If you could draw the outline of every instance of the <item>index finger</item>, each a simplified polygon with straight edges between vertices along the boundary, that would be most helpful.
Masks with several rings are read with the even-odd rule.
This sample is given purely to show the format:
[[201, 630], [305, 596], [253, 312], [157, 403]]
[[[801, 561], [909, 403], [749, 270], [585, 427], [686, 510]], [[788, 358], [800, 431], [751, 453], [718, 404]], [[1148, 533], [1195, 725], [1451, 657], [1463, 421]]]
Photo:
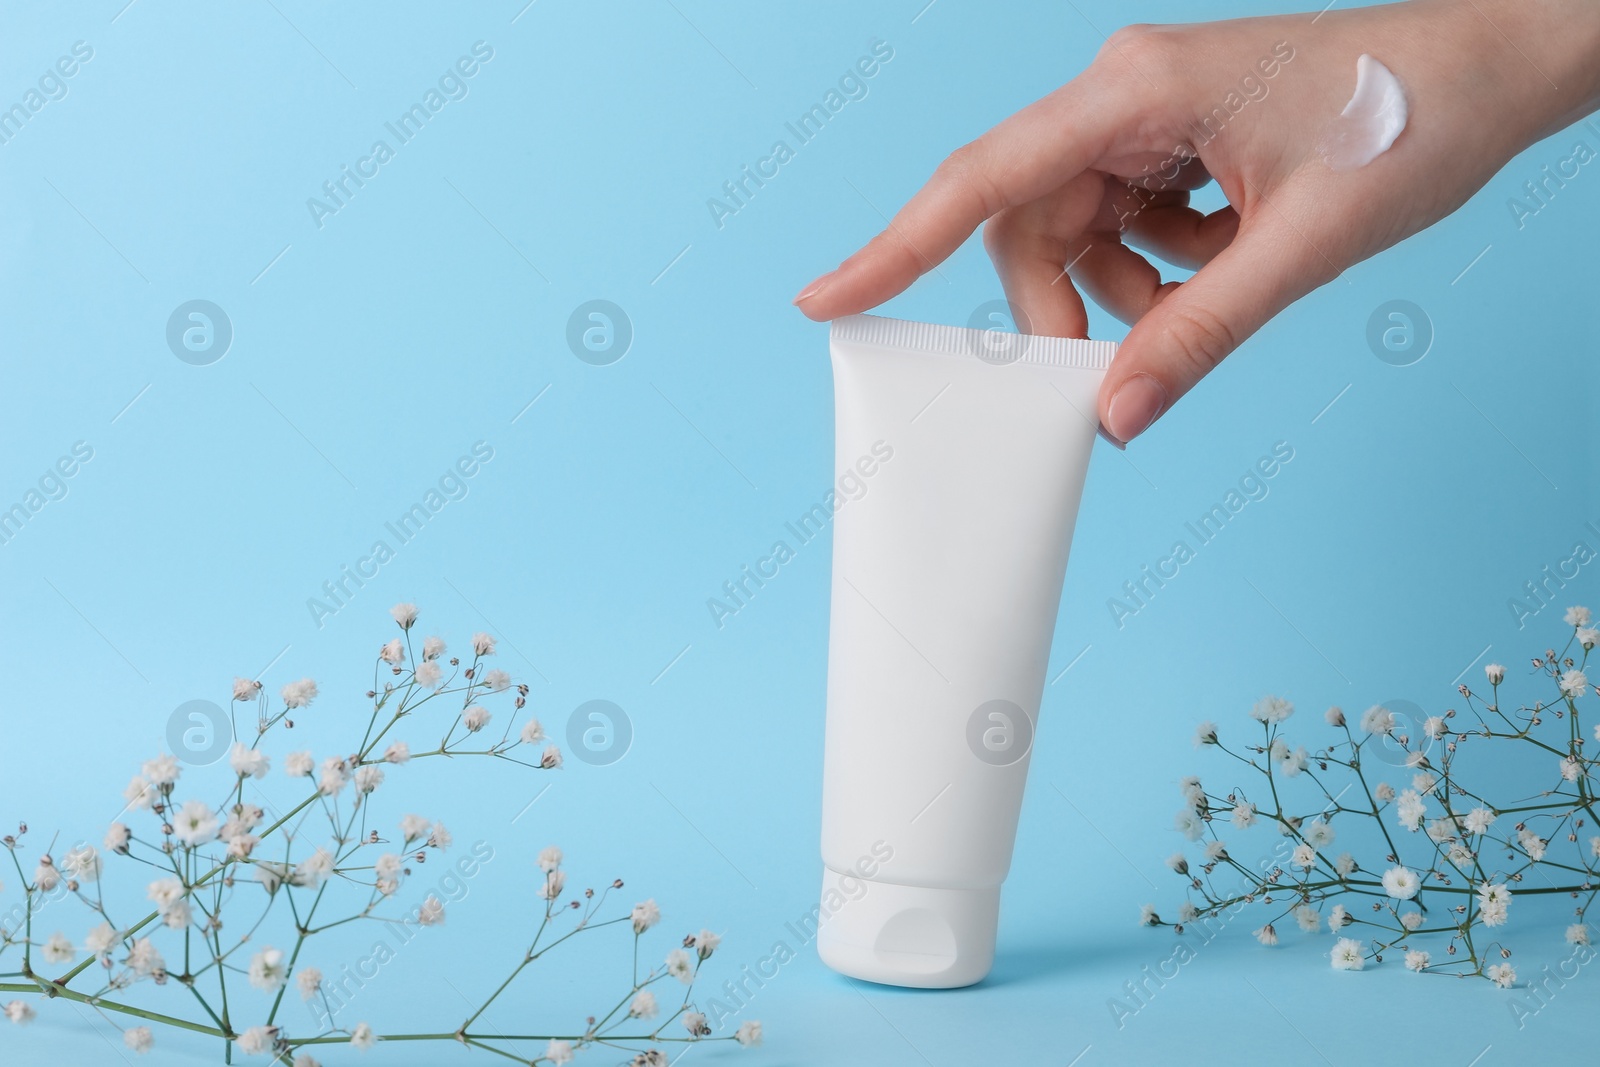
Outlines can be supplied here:
[[1086, 74], [1004, 120], [976, 140], [954, 151], [877, 236], [833, 271], [815, 280], [794, 301], [809, 318], [820, 321], [862, 312], [897, 295], [953, 253], [985, 220], [1007, 207], [1031, 201], [1087, 169], [1104, 154], [1118, 128], [1123, 128], [1130, 102], [1125, 92], [1107, 93]]

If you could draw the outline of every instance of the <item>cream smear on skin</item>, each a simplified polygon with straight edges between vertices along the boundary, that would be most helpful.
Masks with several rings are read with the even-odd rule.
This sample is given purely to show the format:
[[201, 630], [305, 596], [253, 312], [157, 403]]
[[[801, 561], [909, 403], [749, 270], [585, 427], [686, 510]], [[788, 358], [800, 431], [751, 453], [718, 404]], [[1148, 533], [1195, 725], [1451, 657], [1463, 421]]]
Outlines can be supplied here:
[[1401, 82], [1387, 67], [1368, 54], [1358, 57], [1356, 86], [1353, 95], [1324, 138], [1322, 154], [1331, 169], [1344, 171], [1365, 166], [1388, 149], [1405, 128], [1408, 116], [1408, 105]]

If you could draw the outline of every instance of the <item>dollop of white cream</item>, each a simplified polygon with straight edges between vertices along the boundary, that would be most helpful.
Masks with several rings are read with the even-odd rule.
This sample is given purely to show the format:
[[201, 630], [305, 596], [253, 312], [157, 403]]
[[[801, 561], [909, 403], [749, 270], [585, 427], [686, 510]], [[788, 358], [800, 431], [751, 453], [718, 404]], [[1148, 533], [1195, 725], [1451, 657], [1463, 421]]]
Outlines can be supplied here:
[[1331, 169], [1350, 170], [1364, 166], [1389, 149], [1405, 128], [1408, 116], [1408, 105], [1401, 82], [1388, 68], [1370, 55], [1362, 54], [1357, 60], [1357, 80], [1353, 95], [1324, 138], [1322, 153]]

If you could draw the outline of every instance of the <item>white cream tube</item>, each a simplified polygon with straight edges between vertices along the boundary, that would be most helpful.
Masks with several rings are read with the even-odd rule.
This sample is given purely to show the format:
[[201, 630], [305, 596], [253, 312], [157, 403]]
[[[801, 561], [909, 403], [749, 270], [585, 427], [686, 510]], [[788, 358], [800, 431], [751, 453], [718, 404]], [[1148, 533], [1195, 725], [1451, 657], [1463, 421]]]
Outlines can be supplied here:
[[1001, 883], [1008, 873], [1072, 532], [1095, 433], [1096, 395], [1116, 345], [854, 316], [831, 324], [839, 463], [892, 450], [863, 495], [835, 518], [822, 827], [824, 881], [817, 941], [823, 962], [846, 975], [892, 985], [944, 988], [973, 984], [988, 974], [993, 961]]

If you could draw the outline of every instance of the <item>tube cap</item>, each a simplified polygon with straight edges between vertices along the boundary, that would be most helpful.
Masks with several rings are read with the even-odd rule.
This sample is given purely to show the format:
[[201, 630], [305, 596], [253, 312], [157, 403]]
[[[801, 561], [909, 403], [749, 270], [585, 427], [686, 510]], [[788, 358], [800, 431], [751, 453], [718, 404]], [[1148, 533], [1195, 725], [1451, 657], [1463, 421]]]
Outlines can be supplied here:
[[992, 968], [997, 934], [1000, 888], [946, 889], [909, 886], [866, 879], [824, 868], [823, 901], [834, 894], [845, 903], [825, 917], [817, 933], [817, 950], [824, 963], [841, 974], [877, 983], [916, 988], [955, 988], [980, 982]]

